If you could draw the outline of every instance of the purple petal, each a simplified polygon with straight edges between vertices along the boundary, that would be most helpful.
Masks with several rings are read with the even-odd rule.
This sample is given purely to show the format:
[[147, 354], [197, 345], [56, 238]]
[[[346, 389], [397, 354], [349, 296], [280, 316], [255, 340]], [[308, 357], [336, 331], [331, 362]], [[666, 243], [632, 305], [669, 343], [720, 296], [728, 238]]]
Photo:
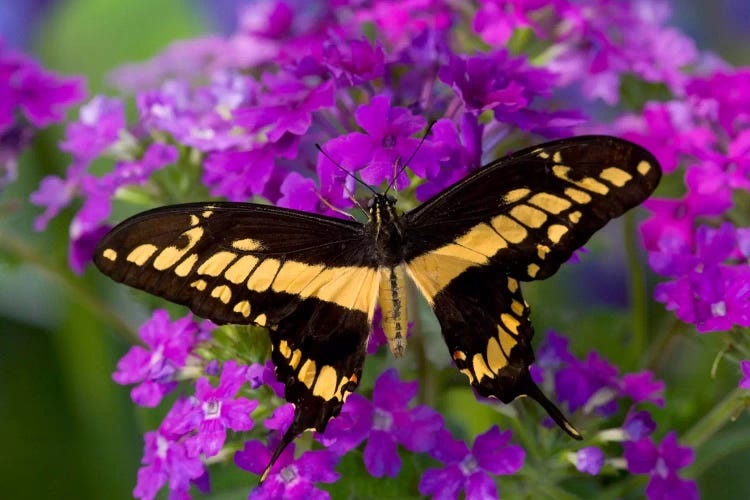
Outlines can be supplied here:
[[692, 463], [694, 458], [694, 451], [689, 447], [683, 447], [678, 445], [677, 440], [677, 434], [674, 432], [670, 432], [664, 438], [659, 447], [660, 454], [669, 468], [674, 470], [686, 467]]
[[477, 472], [468, 476], [466, 483], [466, 499], [489, 500], [494, 500], [498, 498], [496, 485], [490, 476], [482, 472]]
[[430, 468], [425, 471], [420, 480], [419, 485], [419, 492], [424, 495], [431, 495], [434, 500], [455, 500], [458, 496], [459, 491], [464, 487], [466, 479], [457, 466], [450, 466], [443, 469]]
[[698, 500], [700, 495], [698, 490], [697, 485], [694, 481], [683, 480], [673, 473], [669, 473], [665, 478], [658, 475], [652, 475], [645, 491], [646, 497], [650, 500], [670, 500], [674, 499], [685, 500]]
[[[259, 441], [246, 441], [243, 449], [235, 453], [234, 458], [235, 464], [242, 469], [252, 472], [256, 474], [261, 474], [265, 469], [269, 462], [271, 457], [271, 453], [269, 449]], [[288, 447], [293, 449], [294, 445], [292, 444]]]
[[375, 477], [382, 477], [386, 475], [390, 477], [395, 477], [399, 472], [401, 465], [401, 460], [397, 451], [397, 447], [396, 443], [389, 433], [381, 431], [373, 431], [370, 435], [364, 453], [364, 461], [367, 469], [370, 474]]
[[501, 432], [497, 426], [494, 426], [486, 432], [477, 437], [473, 446], [472, 453], [481, 468], [495, 474], [512, 474], [518, 471], [523, 465], [525, 458], [525, 452], [521, 447], [513, 445], [508, 445], [511, 437], [511, 431]]
[[627, 442], [623, 443], [624, 453], [624, 457], [627, 463], [628, 471], [634, 474], [648, 474], [655, 468], [658, 458], [658, 451], [656, 447], [649, 438], [645, 438], [638, 441], [632, 442]]
[[373, 402], [376, 407], [388, 410], [398, 410], [407, 406], [412, 399], [416, 396], [418, 389], [418, 384], [416, 381], [412, 382], [402, 382], [399, 378], [398, 373], [395, 369], [391, 368], [381, 374], [375, 382], [373, 390]]
[[404, 446], [408, 450], [416, 452], [424, 452], [433, 448], [438, 431], [443, 428], [443, 419], [441, 415], [431, 408], [421, 405], [408, 412], [400, 413], [395, 416], [392, 431], [398, 442]]
[[577, 451], [576, 456], [576, 468], [580, 471], [592, 475], [598, 475], [604, 463], [604, 453], [599, 447], [586, 447]]

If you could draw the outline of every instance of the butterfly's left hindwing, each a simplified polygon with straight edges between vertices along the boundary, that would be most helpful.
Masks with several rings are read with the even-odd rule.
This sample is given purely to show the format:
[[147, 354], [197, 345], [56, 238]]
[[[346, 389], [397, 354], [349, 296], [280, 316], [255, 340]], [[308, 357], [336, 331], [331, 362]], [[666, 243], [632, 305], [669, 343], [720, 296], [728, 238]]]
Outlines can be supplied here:
[[117, 226], [101, 240], [95, 252], [94, 261], [101, 271], [116, 280], [187, 306], [198, 315], [218, 323], [255, 324], [269, 328], [273, 350], [272, 356], [279, 380], [285, 384], [286, 399], [295, 405], [294, 421], [277, 451], [309, 427], [323, 432], [329, 419], [339, 413], [345, 397], [358, 385], [364, 360], [370, 320], [375, 306], [379, 277], [377, 266], [360, 224], [284, 209], [252, 204], [217, 203], [179, 205], [152, 210], [138, 215]]

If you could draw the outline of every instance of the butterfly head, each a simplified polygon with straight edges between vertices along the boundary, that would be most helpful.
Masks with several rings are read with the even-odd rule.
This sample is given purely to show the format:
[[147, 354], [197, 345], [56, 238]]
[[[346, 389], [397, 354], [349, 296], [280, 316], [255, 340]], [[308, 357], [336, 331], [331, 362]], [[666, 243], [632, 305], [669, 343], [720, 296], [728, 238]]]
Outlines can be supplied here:
[[368, 207], [370, 219], [380, 225], [384, 224], [397, 218], [398, 216], [395, 209], [396, 199], [395, 197], [386, 193], [381, 194], [377, 194], [369, 200]]

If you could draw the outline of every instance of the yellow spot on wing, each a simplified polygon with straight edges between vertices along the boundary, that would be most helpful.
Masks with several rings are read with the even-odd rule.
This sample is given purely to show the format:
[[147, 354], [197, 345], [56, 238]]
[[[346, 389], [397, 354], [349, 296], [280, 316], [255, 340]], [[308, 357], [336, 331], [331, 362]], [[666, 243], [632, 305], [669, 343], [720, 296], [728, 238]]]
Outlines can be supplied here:
[[647, 161], [643, 160], [636, 166], [637, 170], [641, 175], [645, 175], [649, 172], [651, 168], [651, 164]]
[[279, 270], [273, 282], [272, 289], [277, 292], [283, 292], [291, 294], [300, 294], [307, 285], [324, 270], [324, 266], [320, 265], [310, 265], [294, 261], [286, 261]]
[[503, 196], [503, 202], [506, 204], [511, 204], [519, 201], [527, 196], [530, 192], [530, 190], [525, 188], [519, 188], [513, 190], [509, 192]]
[[558, 243], [562, 237], [568, 232], [568, 227], [558, 224], [554, 224], [549, 227], [547, 232], [549, 240], [554, 243]]
[[623, 170], [615, 167], [610, 167], [605, 169], [601, 172], [600, 177], [618, 187], [623, 187], [628, 181], [632, 179], [631, 175]]
[[459, 360], [463, 361], [466, 360], [466, 354], [462, 351], [458, 350], [453, 352], [453, 356], [454, 360]]
[[540, 149], [537, 155], [537, 156], [543, 159], [547, 159], [551, 156], [548, 153]]
[[301, 359], [301, 354], [302, 356], [301, 350], [297, 349], [295, 349], [292, 354], [291, 360], [290, 360], [289, 364], [292, 369], [296, 369]]
[[311, 387], [316, 374], [316, 366], [315, 362], [311, 359], [307, 359], [301, 366], [297, 375], [298, 380], [309, 388]]
[[501, 236], [510, 243], [519, 243], [525, 239], [527, 235], [526, 229], [521, 225], [509, 217], [503, 215], [499, 215], [492, 219], [491, 223], [500, 236]]
[[491, 337], [488, 342], [487, 349], [487, 361], [490, 369], [497, 374], [501, 369], [507, 365], [507, 360], [501, 349], [499, 342], [493, 337]]
[[583, 214], [579, 211], [574, 211], [576, 212], [571, 212], [568, 216], [569, 220], [574, 223], [578, 223], [582, 215]]
[[247, 288], [257, 292], [262, 292], [267, 290], [271, 285], [275, 277], [280, 266], [280, 262], [275, 259], [266, 259], [257, 266], [250, 276], [247, 282]]
[[130, 252], [126, 259], [126, 260], [135, 264], [141, 266], [156, 252], [157, 248], [154, 244], [142, 244]]
[[512, 333], [518, 335], [518, 327], [520, 326], [520, 322], [514, 317], [507, 313], [501, 313], [501, 320], [506, 329]]
[[510, 357], [511, 351], [513, 347], [517, 344], [517, 341], [508, 333], [498, 326], [498, 336], [500, 340], [500, 344], [502, 349], [506, 356]]
[[190, 286], [199, 290], [199, 291], [203, 291], [206, 289], [207, 285], [206, 281], [202, 280], [197, 280], [193, 282]]
[[547, 218], [547, 215], [543, 212], [537, 209], [527, 205], [517, 205], [510, 211], [510, 215], [526, 226], [537, 228], [543, 225]]
[[203, 237], [204, 231], [202, 227], [195, 227], [182, 233], [181, 237], [186, 237], [188, 240], [188, 244], [182, 248], [178, 248], [175, 246], [169, 246], [163, 249], [155, 259], [153, 265], [156, 270], [164, 270], [174, 265], [191, 249], [196, 245], [199, 240]]
[[213, 211], [209, 210], [207, 210], [203, 212], [202, 215], [204, 218], [208, 218], [212, 216], [213, 215]]
[[432, 254], [460, 259], [477, 264], [484, 264], [488, 262], [488, 257], [484, 254], [456, 244], [448, 244], [431, 252]]
[[258, 325], [262, 327], [265, 327], [267, 323], [267, 316], [264, 314], [259, 314], [253, 321]]
[[519, 317], [523, 315], [525, 309], [523, 304], [515, 300], [513, 300], [511, 304], [511, 309], [515, 315], [519, 316]]
[[540, 269], [539, 265], [538, 265], [534, 263], [528, 265], [527, 270], [527, 274], [532, 278], [536, 277], [537, 274]]
[[559, 152], [555, 152], [553, 156], [553, 161], [556, 163], [561, 163], [562, 161], [562, 157], [560, 152], [558, 151]]
[[605, 185], [590, 177], [583, 177], [577, 181], [569, 177], [570, 167], [561, 165], [557, 165], [552, 168], [554, 174], [559, 178], [584, 189], [598, 194], [605, 195], [609, 192], [609, 188]]
[[236, 240], [231, 243], [232, 247], [238, 250], [245, 251], [250, 251], [257, 250], [262, 248], [262, 244], [257, 240], [247, 238], [245, 239]]
[[551, 249], [547, 246], [545, 245], [537, 244], [537, 254], [540, 259], [544, 259]]
[[507, 280], [508, 289], [513, 293], [517, 292], [519, 285], [518, 281], [514, 278], [508, 277]]
[[481, 223], [474, 227], [467, 233], [455, 240], [456, 244], [473, 250], [487, 257], [492, 257], [500, 250], [508, 246], [506, 241], [498, 235], [492, 227], [487, 224]]
[[279, 351], [285, 358], [289, 359], [292, 353], [291, 350], [288, 345], [288, 342], [285, 340], [281, 340], [279, 346]]
[[117, 259], [117, 253], [114, 249], [108, 248], [106, 249], [105, 249], [103, 253], [102, 252], [103, 257], [109, 260], [114, 261]]
[[196, 226], [198, 225], [200, 221], [198, 217], [195, 215], [191, 215], [190, 218], [190, 225], [192, 226]]
[[231, 299], [232, 294], [231, 289], [225, 285], [221, 285], [214, 288], [211, 292], [211, 296], [218, 299], [225, 304], [228, 304]]
[[572, 188], [565, 188], [565, 195], [573, 200], [578, 203], [584, 204], [589, 203], [592, 199], [590, 195], [582, 191]]
[[448, 285], [452, 280], [461, 274], [467, 269], [475, 264], [469, 261], [462, 259], [437, 255], [433, 251], [424, 255], [418, 257], [409, 262], [407, 266], [407, 271], [424, 296], [428, 303], [433, 304], [435, 295]]
[[243, 315], [245, 318], [249, 317], [251, 310], [250, 304], [247, 300], [243, 300], [234, 305], [233, 311]]
[[529, 199], [528, 203], [536, 206], [552, 214], [557, 214], [569, 208], [571, 205], [570, 201], [560, 197], [547, 193], [537, 193]]
[[219, 276], [224, 270], [238, 255], [234, 253], [225, 251], [220, 251], [212, 255], [201, 264], [197, 270], [199, 274], [215, 277]]
[[245, 281], [250, 273], [255, 267], [259, 261], [259, 258], [250, 255], [246, 255], [241, 257], [235, 262], [225, 271], [224, 276], [227, 280], [235, 284], [239, 284]]
[[476, 353], [473, 358], [472, 363], [473, 370], [477, 380], [481, 382], [482, 379], [486, 376], [492, 378], [493, 376], [492, 372], [487, 365], [482, 354], [480, 353]]
[[175, 274], [181, 277], [186, 277], [191, 271], [198, 259], [198, 254], [194, 253], [184, 259], [174, 270]]
[[335, 369], [329, 365], [324, 365], [319, 371], [319, 373], [313, 389], [313, 395], [319, 396], [326, 400], [326, 401], [334, 398], [336, 393], [337, 385], [336, 386], [337, 376]]

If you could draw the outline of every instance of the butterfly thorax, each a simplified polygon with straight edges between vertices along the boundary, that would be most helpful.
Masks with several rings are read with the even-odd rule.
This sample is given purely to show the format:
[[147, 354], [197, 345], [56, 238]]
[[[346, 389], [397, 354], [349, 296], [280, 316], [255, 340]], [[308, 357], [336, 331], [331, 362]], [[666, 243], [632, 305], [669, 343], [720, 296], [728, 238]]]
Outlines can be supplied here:
[[378, 302], [382, 313], [382, 326], [390, 348], [395, 357], [399, 357], [403, 354], [406, 347], [407, 313], [406, 276], [403, 251], [404, 247], [403, 237], [404, 233], [403, 220], [396, 210], [394, 197], [383, 194], [378, 194], [372, 199], [369, 207], [370, 211], [370, 220], [366, 226], [366, 231], [373, 240], [378, 263], [380, 278]]
[[378, 263], [382, 266], [393, 267], [403, 264], [404, 258], [404, 234], [402, 217], [397, 213], [395, 205], [396, 199], [389, 195], [379, 194], [371, 199], [369, 207], [370, 213], [370, 219], [366, 226], [365, 230], [372, 239]]

